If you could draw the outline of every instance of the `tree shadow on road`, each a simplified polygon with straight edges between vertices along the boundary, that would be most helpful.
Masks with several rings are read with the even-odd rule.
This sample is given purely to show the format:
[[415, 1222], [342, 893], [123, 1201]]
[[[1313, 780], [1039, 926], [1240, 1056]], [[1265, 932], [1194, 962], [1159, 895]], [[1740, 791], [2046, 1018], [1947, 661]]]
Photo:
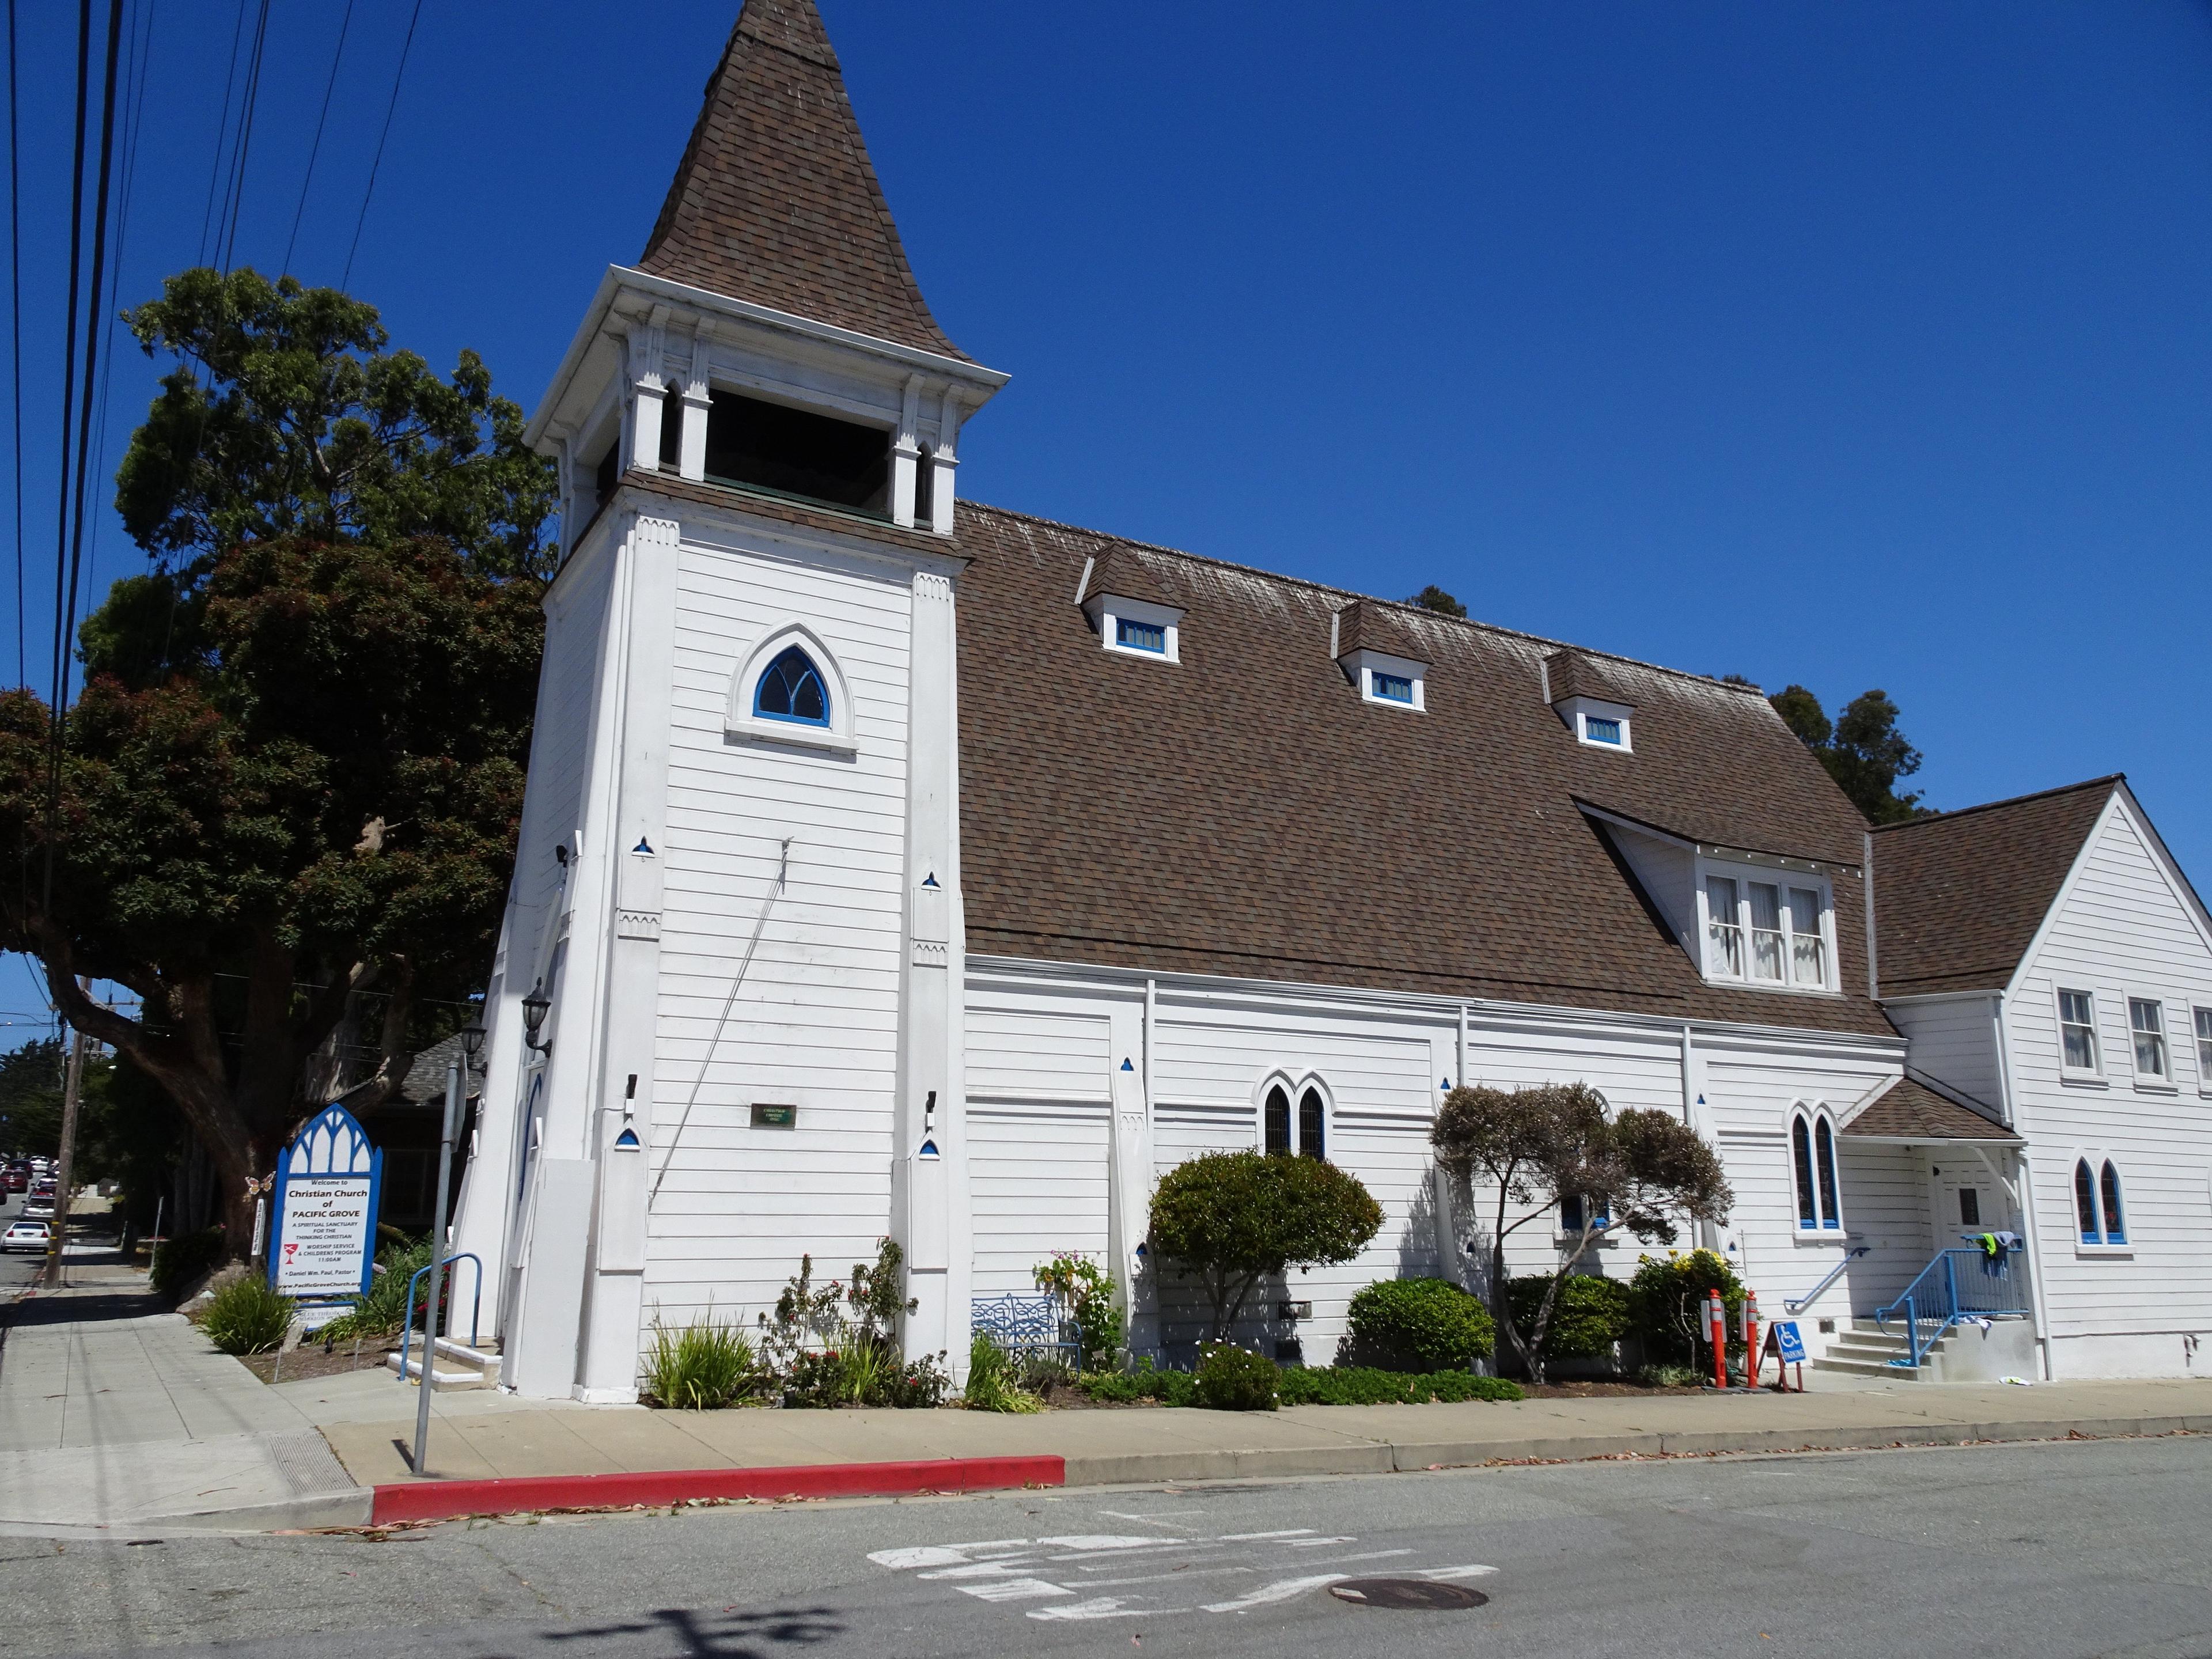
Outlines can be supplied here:
[[547, 1643], [623, 1643], [625, 1639], [661, 1633], [675, 1636], [680, 1644], [676, 1651], [703, 1659], [764, 1659], [775, 1648], [817, 1644], [844, 1633], [847, 1626], [825, 1608], [750, 1612], [731, 1607], [718, 1613], [696, 1609], [663, 1609], [635, 1619], [546, 1633]]

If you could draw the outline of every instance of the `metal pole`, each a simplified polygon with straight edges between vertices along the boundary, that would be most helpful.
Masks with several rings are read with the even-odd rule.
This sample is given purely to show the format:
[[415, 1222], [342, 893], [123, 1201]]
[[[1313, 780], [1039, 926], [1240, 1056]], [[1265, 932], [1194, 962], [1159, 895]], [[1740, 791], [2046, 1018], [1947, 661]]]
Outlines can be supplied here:
[[448, 1063], [445, 1109], [434, 1210], [432, 1271], [428, 1276], [429, 1291], [425, 1316], [425, 1339], [422, 1352], [413, 1468], [417, 1477], [426, 1474], [426, 1455], [437, 1342], [440, 1334], [441, 1286], [450, 1264], [446, 1241], [447, 1192], [462, 1103], [462, 1060], [458, 1048]]
[[[81, 1030], [74, 1032], [65, 1080], [64, 1107], [57, 1164], [53, 1224], [41, 1282], [49, 1288], [61, 1285], [74, 1169], [74, 1149], [79, 1111], [82, 1075], [88, 1041]], [[88, 994], [89, 980], [80, 976], [79, 987]]]

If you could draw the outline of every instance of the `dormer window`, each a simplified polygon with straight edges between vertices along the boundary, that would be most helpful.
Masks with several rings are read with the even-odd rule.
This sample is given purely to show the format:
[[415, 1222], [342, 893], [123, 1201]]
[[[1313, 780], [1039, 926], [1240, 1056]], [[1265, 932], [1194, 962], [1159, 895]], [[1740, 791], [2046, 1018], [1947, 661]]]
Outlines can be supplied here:
[[1143, 621], [1127, 616], [1117, 616], [1115, 619], [1115, 642], [1120, 648], [1164, 656], [1167, 650], [1167, 631], [1165, 624]]
[[1332, 619], [1332, 654], [1364, 702], [1403, 710], [1425, 711], [1427, 662], [1411, 653], [1420, 648], [1418, 635], [1391, 608], [1369, 600], [1359, 600], [1335, 613]]
[[1086, 562], [1079, 592], [1079, 603], [1106, 650], [1168, 663], [1179, 663], [1181, 624], [1185, 614], [1134, 554], [1119, 547]]
[[1701, 912], [1706, 978], [1778, 989], [1828, 992], [1835, 988], [1832, 898], [1826, 879], [1811, 873], [1749, 865], [1706, 865], [1697, 893]]
[[1588, 658], [1562, 651], [1544, 660], [1547, 698], [1581, 744], [1626, 753], [1633, 753], [1633, 704], [1616, 681]]

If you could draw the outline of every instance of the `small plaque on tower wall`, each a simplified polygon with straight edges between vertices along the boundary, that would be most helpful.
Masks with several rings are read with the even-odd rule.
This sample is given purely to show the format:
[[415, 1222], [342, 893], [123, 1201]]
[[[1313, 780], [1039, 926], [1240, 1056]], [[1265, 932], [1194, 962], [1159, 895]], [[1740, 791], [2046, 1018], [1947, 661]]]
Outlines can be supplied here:
[[797, 1108], [792, 1104], [769, 1104], [755, 1103], [750, 1107], [751, 1127], [761, 1127], [791, 1128], [795, 1127]]

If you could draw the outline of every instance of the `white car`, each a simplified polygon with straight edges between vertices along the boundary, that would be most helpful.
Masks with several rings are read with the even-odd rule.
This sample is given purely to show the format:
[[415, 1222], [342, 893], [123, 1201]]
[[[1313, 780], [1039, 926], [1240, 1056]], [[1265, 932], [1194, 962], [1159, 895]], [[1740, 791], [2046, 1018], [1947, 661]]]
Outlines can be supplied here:
[[33, 1197], [27, 1201], [23, 1213], [25, 1218], [51, 1220], [55, 1213], [55, 1202], [52, 1196]]
[[50, 1225], [43, 1221], [20, 1219], [9, 1225], [3, 1235], [0, 1235], [0, 1250], [45, 1253], [49, 1246], [52, 1236]]

